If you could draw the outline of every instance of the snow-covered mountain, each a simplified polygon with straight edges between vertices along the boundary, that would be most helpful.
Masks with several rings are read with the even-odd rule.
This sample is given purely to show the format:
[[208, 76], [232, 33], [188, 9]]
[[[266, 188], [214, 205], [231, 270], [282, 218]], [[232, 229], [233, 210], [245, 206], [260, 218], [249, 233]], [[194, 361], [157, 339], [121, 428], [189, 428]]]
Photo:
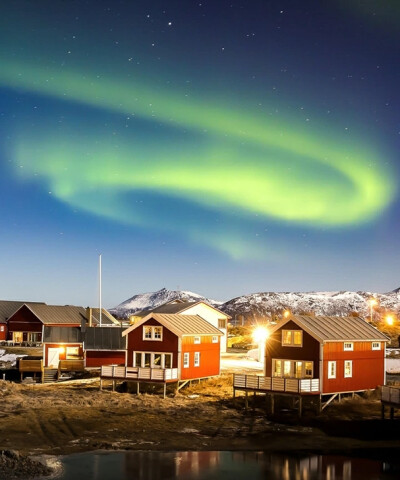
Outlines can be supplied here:
[[196, 293], [188, 291], [180, 291], [170, 290], [163, 288], [160, 290], [155, 292], [151, 292], [135, 295], [117, 306], [109, 310], [112, 314], [118, 318], [126, 318], [139, 311], [150, 311], [155, 308], [168, 302], [174, 300], [179, 299], [192, 302], [193, 301], [204, 301], [214, 306], [218, 306], [222, 303], [211, 299], [208, 299]]
[[373, 315], [376, 319], [384, 312], [400, 312], [400, 292], [398, 288], [392, 292], [384, 294], [358, 291], [360, 292], [341, 291], [337, 292], [288, 292], [280, 293], [270, 292], [251, 294], [235, 298], [223, 304], [219, 308], [233, 317], [241, 315], [246, 319], [256, 319], [267, 316], [279, 315], [286, 309], [295, 314], [310, 312], [320, 315], [348, 315], [355, 312], [365, 317], [370, 315], [370, 307], [368, 300], [372, 297], [376, 298], [378, 303], [374, 309]]
[[204, 301], [229, 314], [234, 319], [242, 315], [246, 321], [250, 321], [281, 314], [285, 310], [289, 310], [295, 314], [311, 312], [317, 315], [335, 315], [344, 316], [355, 312], [364, 317], [371, 315], [368, 300], [372, 297], [376, 298], [378, 303], [374, 309], [374, 319], [378, 320], [383, 313], [387, 312], [400, 313], [400, 288], [384, 294], [359, 291], [359, 292], [342, 291], [336, 292], [269, 292], [250, 294], [237, 297], [224, 303], [209, 299], [195, 293], [187, 291], [173, 291], [164, 288], [159, 291], [135, 295], [109, 311], [119, 318], [126, 318], [130, 315], [142, 310], [149, 311], [171, 300], [180, 299], [188, 301]]

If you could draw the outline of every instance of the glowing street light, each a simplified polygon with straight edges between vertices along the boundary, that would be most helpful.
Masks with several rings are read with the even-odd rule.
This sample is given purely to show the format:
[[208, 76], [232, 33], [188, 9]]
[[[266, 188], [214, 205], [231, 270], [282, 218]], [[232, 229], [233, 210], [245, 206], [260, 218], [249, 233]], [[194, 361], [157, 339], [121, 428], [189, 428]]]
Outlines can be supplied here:
[[373, 320], [373, 307], [377, 305], [378, 302], [377, 301], [375, 298], [370, 298], [368, 301], [370, 308], [370, 320], [371, 324]]
[[290, 315], [291, 314], [290, 310], [286, 310], [283, 312], [283, 316], [284, 318], [288, 318]]
[[385, 318], [385, 320], [387, 324], [387, 325], [392, 326], [394, 323], [394, 319], [393, 315], [387, 315]]
[[252, 335], [254, 342], [258, 344], [258, 361], [263, 363], [264, 361], [265, 343], [267, 339], [269, 336], [269, 332], [267, 328], [260, 326], [254, 330]]

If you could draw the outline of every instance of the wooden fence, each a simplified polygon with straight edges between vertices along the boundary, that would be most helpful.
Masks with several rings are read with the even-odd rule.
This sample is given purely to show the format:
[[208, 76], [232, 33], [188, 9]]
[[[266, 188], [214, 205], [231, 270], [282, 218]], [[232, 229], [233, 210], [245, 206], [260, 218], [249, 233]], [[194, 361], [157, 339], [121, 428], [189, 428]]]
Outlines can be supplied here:
[[160, 382], [174, 381], [178, 380], [178, 369], [176, 368], [169, 369], [153, 368], [132, 367], [118, 366], [101, 366], [101, 378], [120, 379], [150, 381], [162, 381]]
[[234, 374], [233, 383], [234, 389], [243, 390], [248, 390], [264, 392], [276, 392], [299, 393], [320, 393], [319, 378], [309, 379], [298, 379], [274, 377], [267, 377], [252, 375], [238, 374]]

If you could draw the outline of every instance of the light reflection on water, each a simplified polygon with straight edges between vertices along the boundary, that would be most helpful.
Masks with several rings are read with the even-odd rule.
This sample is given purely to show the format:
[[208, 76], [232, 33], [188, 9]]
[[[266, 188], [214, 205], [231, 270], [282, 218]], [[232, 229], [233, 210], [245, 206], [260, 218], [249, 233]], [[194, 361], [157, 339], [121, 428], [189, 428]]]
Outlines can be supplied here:
[[379, 461], [338, 456], [324, 455], [294, 456], [257, 452], [158, 452], [140, 451], [138, 452], [100, 452], [71, 455], [62, 458], [63, 472], [57, 479], [62, 480], [76, 480], [81, 478], [87, 480], [166, 480], [170, 479], [189, 480], [267, 479], [272, 480], [389, 480], [400, 478], [400, 471], [398, 466]]

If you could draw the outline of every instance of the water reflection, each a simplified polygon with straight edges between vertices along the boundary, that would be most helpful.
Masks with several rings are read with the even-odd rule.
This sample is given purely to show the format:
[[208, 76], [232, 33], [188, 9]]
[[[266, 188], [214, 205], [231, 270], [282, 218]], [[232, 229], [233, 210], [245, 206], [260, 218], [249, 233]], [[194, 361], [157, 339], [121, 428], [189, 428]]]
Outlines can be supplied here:
[[314, 455], [304, 456], [273, 454], [258, 452], [153, 452], [144, 451], [140, 452], [90, 453], [67, 456], [62, 459], [64, 470], [59, 480], [75, 480], [80, 477], [89, 480], [107, 480], [111, 478], [115, 480], [221, 480], [236, 479], [303, 480], [384, 480], [400, 478], [400, 471], [396, 465], [367, 459], [360, 459], [340, 456]]

